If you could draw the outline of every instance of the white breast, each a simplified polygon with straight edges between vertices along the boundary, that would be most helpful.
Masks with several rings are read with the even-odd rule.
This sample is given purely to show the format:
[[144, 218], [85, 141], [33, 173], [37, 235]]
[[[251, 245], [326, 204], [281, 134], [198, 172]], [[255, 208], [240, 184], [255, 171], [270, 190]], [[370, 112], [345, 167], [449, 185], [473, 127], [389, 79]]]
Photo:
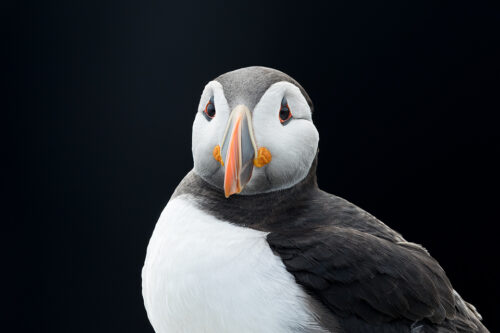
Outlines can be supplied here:
[[169, 202], [158, 221], [149, 244], [145, 263], [142, 273], [143, 295], [148, 316], [157, 333], [195, 332], [242, 332], [321, 332], [313, 316], [308, 310], [305, 292], [297, 285], [292, 275], [287, 272], [280, 258], [273, 254], [265, 239], [266, 233], [247, 228], [235, 226], [227, 222], [221, 221], [197, 208], [190, 202], [188, 196], [180, 196]]

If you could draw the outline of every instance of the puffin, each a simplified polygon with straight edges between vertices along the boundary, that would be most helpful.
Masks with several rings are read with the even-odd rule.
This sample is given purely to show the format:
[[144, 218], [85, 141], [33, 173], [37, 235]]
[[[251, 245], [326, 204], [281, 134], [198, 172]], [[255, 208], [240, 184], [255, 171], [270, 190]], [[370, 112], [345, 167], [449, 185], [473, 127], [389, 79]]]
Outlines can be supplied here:
[[479, 313], [455, 291], [442, 267], [422, 246], [408, 241], [375, 217], [348, 201], [319, 189], [316, 174], [319, 134], [312, 120], [313, 104], [304, 88], [295, 80], [283, 72], [265, 67], [246, 67], [223, 74], [208, 83], [202, 92], [192, 131], [192, 151], [194, 167], [179, 184], [160, 216], [149, 243], [142, 273], [142, 292], [147, 315], [156, 333], [198, 332], [215, 333], [247, 333], [313, 332], [317, 333], [488, 332]]

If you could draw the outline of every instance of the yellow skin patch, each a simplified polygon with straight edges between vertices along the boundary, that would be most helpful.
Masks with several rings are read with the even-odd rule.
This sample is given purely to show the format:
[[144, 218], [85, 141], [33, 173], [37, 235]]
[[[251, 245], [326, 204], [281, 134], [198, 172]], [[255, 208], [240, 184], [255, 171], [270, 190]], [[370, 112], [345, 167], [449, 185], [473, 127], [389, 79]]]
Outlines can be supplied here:
[[258, 150], [258, 152], [257, 156], [254, 160], [254, 165], [259, 168], [271, 162], [272, 158], [272, 156], [268, 149], [264, 147], [260, 147]]
[[[259, 168], [271, 162], [272, 158], [272, 156], [268, 149], [264, 147], [260, 147], [258, 151], [257, 157], [254, 160], [254, 165]], [[214, 148], [213, 152], [213, 156], [215, 160], [219, 162], [224, 167], [224, 163], [220, 152], [220, 146], [216, 145]]]
[[218, 145], [217, 144], [214, 148], [213, 152], [213, 156], [215, 160], [219, 162], [223, 167], [224, 165], [224, 163], [220, 153], [220, 146]]

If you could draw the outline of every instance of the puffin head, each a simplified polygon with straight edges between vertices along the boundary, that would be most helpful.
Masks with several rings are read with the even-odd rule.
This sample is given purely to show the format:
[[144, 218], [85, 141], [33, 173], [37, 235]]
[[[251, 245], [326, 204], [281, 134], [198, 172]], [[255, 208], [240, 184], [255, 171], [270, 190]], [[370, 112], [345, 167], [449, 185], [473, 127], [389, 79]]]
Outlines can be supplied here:
[[192, 150], [194, 162], [194, 172], [210, 184], [224, 190], [226, 198], [234, 194], [249, 195], [274, 191], [292, 187], [306, 177], [316, 156], [319, 138], [318, 132], [312, 121], [312, 103], [306, 92], [294, 79], [279, 71], [264, 67], [248, 67], [226, 73], [209, 82], [204, 88], [194, 122], [192, 136]]

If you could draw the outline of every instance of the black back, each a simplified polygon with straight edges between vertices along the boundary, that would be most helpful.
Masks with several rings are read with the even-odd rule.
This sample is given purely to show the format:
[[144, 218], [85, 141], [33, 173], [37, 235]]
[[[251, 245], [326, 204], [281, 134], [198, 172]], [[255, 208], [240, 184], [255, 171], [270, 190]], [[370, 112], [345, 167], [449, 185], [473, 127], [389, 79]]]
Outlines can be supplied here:
[[396, 232], [371, 215], [346, 200], [320, 190], [317, 185], [315, 172], [317, 157], [307, 177], [300, 183], [289, 189], [250, 196], [236, 195], [226, 199], [222, 190], [208, 184], [192, 172], [182, 181], [172, 197], [189, 194], [200, 207], [220, 219], [238, 225], [268, 232], [267, 240], [272, 250], [281, 257], [287, 269], [311, 296], [327, 309], [326, 313], [332, 314], [346, 332], [411, 332], [475, 332], [487, 332], [474, 308], [463, 301], [454, 291], [444, 271], [423, 247], [406, 241]]

